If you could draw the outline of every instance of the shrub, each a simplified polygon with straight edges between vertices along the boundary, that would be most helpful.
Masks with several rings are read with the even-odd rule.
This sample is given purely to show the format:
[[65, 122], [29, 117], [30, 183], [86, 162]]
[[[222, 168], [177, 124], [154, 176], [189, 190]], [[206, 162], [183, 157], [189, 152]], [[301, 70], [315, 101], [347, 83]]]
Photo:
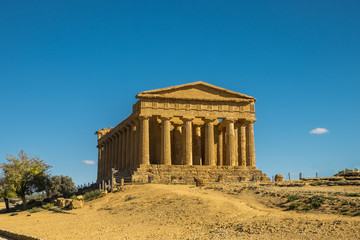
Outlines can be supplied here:
[[101, 192], [100, 190], [92, 190], [94, 191], [86, 192], [84, 196], [84, 200], [87, 201], [97, 198], [98, 198]]
[[310, 185], [313, 186], [318, 186], [324, 184], [320, 181], [313, 181], [315, 182], [311, 182]]
[[50, 209], [54, 207], [54, 204], [50, 203], [46, 203], [48, 204], [42, 206], [42, 208], [46, 209]]
[[75, 194], [71, 196], [70, 199], [77, 199], [77, 196]]
[[339, 198], [333, 197], [324, 197], [325, 199], [332, 200], [339, 200]]
[[322, 202], [318, 201], [313, 201], [312, 203], [311, 201], [311, 206], [314, 208], [319, 208], [322, 204]]
[[359, 193], [348, 193], [347, 196], [352, 197], [359, 197], [360, 195]]
[[29, 213], [33, 213], [40, 212], [40, 209], [36, 207], [33, 208], [28, 210]]
[[320, 195], [321, 196], [314, 196], [310, 198], [310, 203], [312, 208], [319, 208], [325, 200], [325, 198], [324, 197]]
[[301, 198], [299, 195], [291, 195], [289, 196], [288, 197], [288, 202], [291, 202], [297, 200]]
[[302, 204], [300, 203], [291, 203], [293, 204], [289, 205], [289, 209], [292, 210], [297, 208]]
[[303, 208], [306, 212], [307, 211], [312, 209], [312, 206], [310, 205], [308, 205]]

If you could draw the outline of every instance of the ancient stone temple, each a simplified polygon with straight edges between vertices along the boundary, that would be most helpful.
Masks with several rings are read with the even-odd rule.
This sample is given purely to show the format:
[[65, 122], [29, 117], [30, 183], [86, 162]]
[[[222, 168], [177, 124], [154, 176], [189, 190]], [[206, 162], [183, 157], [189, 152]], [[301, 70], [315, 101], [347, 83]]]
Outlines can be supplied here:
[[133, 110], [130, 116], [121, 122], [116, 127], [99, 130], [95, 133], [98, 137], [98, 181], [111, 179], [112, 168], [118, 170], [116, 177], [135, 182], [192, 182], [197, 177], [209, 181], [231, 181], [262, 180], [266, 179], [266, 175], [256, 168], [254, 139], [255, 105], [255, 98], [225, 89], [203, 82], [197, 82], [177, 86], [142, 92], [135, 97], [139, 100], [133, 105]]

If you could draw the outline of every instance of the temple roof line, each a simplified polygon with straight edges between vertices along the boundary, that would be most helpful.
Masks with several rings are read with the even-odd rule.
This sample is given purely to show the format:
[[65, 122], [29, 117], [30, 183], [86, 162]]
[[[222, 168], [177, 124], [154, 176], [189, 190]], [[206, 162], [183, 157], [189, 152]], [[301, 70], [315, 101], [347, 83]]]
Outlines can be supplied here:
[[176, 86], [152, 90], [142, 92], [136, 95], [136, 98], [152, 98], [186, 100], [193, 100], [216, 101], [223, 101], [246, 102], [254, 102], [257, 100], [250, 96], [223, 88], [207, 83], [200, 81]]

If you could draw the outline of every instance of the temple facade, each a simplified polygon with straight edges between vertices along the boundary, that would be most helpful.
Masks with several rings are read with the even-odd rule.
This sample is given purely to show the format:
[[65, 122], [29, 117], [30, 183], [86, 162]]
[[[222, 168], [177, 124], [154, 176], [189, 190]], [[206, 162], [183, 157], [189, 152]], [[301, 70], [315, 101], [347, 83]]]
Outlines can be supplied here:
[[102, 129], [96, 132], [98, 139], [98, 167], [97, 178], [98, 182], [110, 179], [112, 175], [112, 168], [118, 170], [115, 177], [135, 182], [192, 182], [194, 177], [202, 178], [208, 181], [229, 181], [266, 180], [266, 175], [256, 168], [254, 137], [255, 109], [255, 98], [225, 89], [203, 82], [196, 82], [188, 84], [142, 92], [135, 97], [139, 100], [133, 105], [133, 110], [130, 116], [113, 128]]

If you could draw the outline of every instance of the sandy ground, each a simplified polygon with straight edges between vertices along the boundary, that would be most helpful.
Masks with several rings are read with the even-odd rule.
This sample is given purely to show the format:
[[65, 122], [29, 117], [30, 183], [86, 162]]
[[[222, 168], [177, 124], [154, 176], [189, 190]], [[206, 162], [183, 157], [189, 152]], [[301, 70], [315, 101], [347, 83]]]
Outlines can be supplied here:
[[[305, 213], [293, 211], [288, 211], [265, 204], [263, 199], [252, 190], [242, 191], [236, 194], [231, 194], [221, 191], [195, 187], [191, 185], [172, 185], [148, 184], [127, 186], [124, 192], [109, 194], [102, 198], [87, 202], [84, 208], [69, 211], [70, 214], [56, 213], [46, 211], [30, 214], [24, 211], [15, 216], [4, 214], [0, 215], [0, 228], [47, 239], [360, 239], [360, 216], [354, 217], [331, 214], [313, 213]], [[350, 190], [360, 192], [360, 187]]]

